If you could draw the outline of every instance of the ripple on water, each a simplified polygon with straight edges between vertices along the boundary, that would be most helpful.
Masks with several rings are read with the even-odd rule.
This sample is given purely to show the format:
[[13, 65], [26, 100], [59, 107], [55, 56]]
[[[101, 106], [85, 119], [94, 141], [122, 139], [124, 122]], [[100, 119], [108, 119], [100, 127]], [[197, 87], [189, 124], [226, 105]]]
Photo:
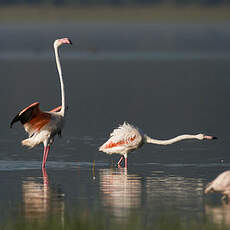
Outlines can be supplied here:
[[[41, 162], [39, 161], [0, 161], [0, 169], [1, 171], [5, 170], [5, 171], [24, 170], [37, 169], [41, 169]], [[82, 169], [86, 168], [90, 168], [93, 166], [93, 162], [58, 162], [51, 161], [47, 162], [47, 168], [58, 169], [73, 169], [81, 167]], [[102, 166], [107, 166], [107, 163], [95, 163], [95, 165], [99, 167]]]

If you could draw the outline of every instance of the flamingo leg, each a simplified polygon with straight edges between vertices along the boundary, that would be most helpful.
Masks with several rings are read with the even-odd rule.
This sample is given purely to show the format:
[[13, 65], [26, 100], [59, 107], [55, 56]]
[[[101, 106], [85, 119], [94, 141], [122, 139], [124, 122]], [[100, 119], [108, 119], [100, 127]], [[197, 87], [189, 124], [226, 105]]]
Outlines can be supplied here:
[[50, 146], [47, 146], [45, 159], [45, 163], [46, 163], [48, 155], [50, 148]]
[[42, 168], [43, 180], [43, 185], [48, 185], [48, 177], [45, 167]]
[[50, 147], [51, 146], [45, 146], [44, 149], [43, 159], [42, 168], [44, 168], [47, 160], [48, 154]]
[[43, 158], [42, 167], [43, 169], [45, 166], [44, 162], [45, 162], [46, 148], [48, 147], [44, 146]]
[[117, 165], [120, 166], [120, 164], [122, 161], [124, 157], [123, 155], [118, 162]]
[[127, 157], [125, 157], [125, 168], [127, 168]]

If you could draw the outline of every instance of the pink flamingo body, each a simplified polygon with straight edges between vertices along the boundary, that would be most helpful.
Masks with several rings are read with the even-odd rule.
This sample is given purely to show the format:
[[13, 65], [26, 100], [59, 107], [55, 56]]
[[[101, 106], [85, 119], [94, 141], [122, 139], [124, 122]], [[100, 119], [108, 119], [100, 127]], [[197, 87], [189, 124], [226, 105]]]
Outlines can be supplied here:
[[65, 107], [65, 101], [64, 86], [61, 67], [60, 62], [58, 51], [59, 46], [63, 44], [72, 44], [69, 38], [63, 38], [55, 40], [54, 45], [55, 54], [57, 67], [60, 79], [62, 100], [62, 105], [49, 111], [41, 111], [39, 107], [40, 103], [36, 102], [24, 109], [15, 116], [10, 125], [12, 127], [14, 123], [20, 121], [24, 127], [25, 131], [29, 134], [29, 138], [22, 141], [22, 144], [31, 148], [41, 143], [45, 144], [44, 145], [44, 149], [42, 166], [44, 169], [46, 162], [47, 158], [50, 147], [54, 140], [54, 137], [58, 134], [60, 137], [64, 124], [64, 116], [66, 108]]
[[208, 184], [205, 190], [205, 194], [209, 193], [210, 192], [219, 192], [223, 194], [222, 200], [223, 199], [226, 197], [228, 197], [230, 203], [230, 170], [227, 170], [217, 176], [213, 181]]
[[196, 139], [201, 140], [212, 139], [216, 139], [216, 137], [209, 136], [202, 134], [192, 135], [184, 134], [186, 135], [181, 135], [171, 139], [167, 140], [161, 140], [153, 139], [146, 135], [139, 129], [136, 127], [125, 122], [124, 123], [124, 124], [119, 126], [117, 129], [114, 129], [110, 136], [109, 140], [99, 147], [99, 150], [108, 154], [118, 154], [122, 155], [122, 156], [118, 162], [118, 166], [120, 166], [121, 161], [122, 163], [123, 158], [125, 158], [125, 167], [127, 167], [127, 157], [128, 153], [135, 150], [139, 148], [145, 143], [149, 143], [161, 145], [167, 145], [180, 141], [187, 139]]

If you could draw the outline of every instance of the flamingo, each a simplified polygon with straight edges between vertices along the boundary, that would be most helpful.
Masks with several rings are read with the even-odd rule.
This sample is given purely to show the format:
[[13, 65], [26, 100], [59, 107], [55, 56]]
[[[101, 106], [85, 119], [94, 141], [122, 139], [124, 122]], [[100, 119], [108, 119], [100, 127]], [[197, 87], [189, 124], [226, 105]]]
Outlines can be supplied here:
[[49, 153], [50, 147], [54, 140], [54, 137], [58, 134], [60, 137], [64, 124], [64, 116], [66, 108], [65, 105], [65, 98], [64, 85], [58, 49], [63, 44], [73, 44], [69, 38], [61, 38], [63, 39], [58, 39], [54, 41], [54, 48], [57, 68], [59, 75], [61, 89], [62, 105], [50, 111], [41, 111], [39, 107], [40, 103], [36, 102], [27, 107], [17, 114], [11, 122], [9, 127], [13, 128], [12, 127], [14, 123], [20, 121], [24, 127], [25, 131], [29, 134], [29, 138], [22, 141], [22, 145], [32, 148], [38, 144], [43, 143], [44, 147], [42, 166], [42, 168], [45, 168], [46, 161]]
[[229, 200], [230, 203], [230, 170], [227, 170], [218, 175], [213, 181], [208, 184], [205, 190], [205, 194], [209, 193], [210, 192], [219, 192], [223, 194], [222, 201], [226, 196]]
[[126, 122], [124, 122], [124, 124], [119, 126], [118, 128], [114, 129], [110, 136], [109, 140], [99, 147], [99, 150], [108, 154], [113, 154], [113, 153], [122, 155], [120, 159], [117, 164], [120, 168], [120, 164], [122, 161], [124, 157], [125, 159], [125, 166], [127, 169], [127, 157], [128, 153], [135, 150], [139, 148], [145, 143], [149, 143], [161, 145], [167, 145], [187, 139], [191, 139], [206, 140], [216, 139], [216, 137], [210, 136], [204, 135], [206, 134], [189, 135], [187, 134], [178, 136], [168, 140], [161, 140], [153, 139], [146, 135], [138, 128]]

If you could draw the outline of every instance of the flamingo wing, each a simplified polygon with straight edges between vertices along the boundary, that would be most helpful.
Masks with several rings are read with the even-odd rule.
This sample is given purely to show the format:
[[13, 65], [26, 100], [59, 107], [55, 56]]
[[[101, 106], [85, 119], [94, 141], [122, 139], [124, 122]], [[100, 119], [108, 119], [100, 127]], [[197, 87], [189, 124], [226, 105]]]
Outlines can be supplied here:
[[125, 122], [124, 124], [119, 126], [118, 128], [114, 129], [110, 136], [109, 140], [100, 147], [99, 150], [103, 151], [104, 150], [111, 149], [115, 147], [134, 147], [140, 144], [142, 138], [138, 130], [133, 126]]
[[[60, 112], [60, 111], [62, 107], [63, 106], [59, 106], [51, 110], [49, 111], [51, 112]], [[61, 130], [57, 133], [59, 137], [63, 137], [62, 136]]]
[[[63, 106], [59, 106], [49, 111], [50, 112], [60, 112], [62, 107]], [[66, 105], [66, 112], [69, 108], [68, 105], [67, 107]]]
[[38, 102], [36, 102], [32, 104], [24, 109], [16, 115], [12, 121], [11, 120], [10, 126], [12, 129], [13, 124], [16, 122], [20, 121], [23, 125], [28, 122], [33, 118], [40, 113], [40, 109], [39, 107], [40, 103]]
[[49, 111], [51, 112], [59, 112], [61, 110], [62, 106], [59, 106], [55, 108], [51, 110]]

